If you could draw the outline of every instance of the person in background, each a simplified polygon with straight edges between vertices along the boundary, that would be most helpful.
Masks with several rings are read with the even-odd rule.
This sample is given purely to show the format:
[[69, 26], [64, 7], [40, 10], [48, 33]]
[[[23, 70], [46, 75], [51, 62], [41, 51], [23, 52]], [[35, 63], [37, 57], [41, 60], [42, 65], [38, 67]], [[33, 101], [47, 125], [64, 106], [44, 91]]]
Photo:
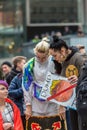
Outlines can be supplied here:
[[10, 85], [11, 80], [19, 73], [22, 73], [23, 65], [24, 65], [26, 61], [26, 57], [22, 56], [17, 56], [13, 58], [12, 61], [13, 67], [11, 71], [7, 77], [6, 80], [9, 85]]
[[7, 99], [8, 93], [8, 85], [6, 81], [2, 80], [0, 80], [0, 130], [23, 130], [22, 121], [21, 122], [20, 112], [18, 108], [12, 101], [12, 99], [11, 101], [8, 97]]
[[[22, 72], [18, 74], [16, 74], [18, 75], [14, 77], [11, 82], [8, 89], [8, 94], [9, 98], [13, 100], [14, 102], [18, 107], [20, 109], [22, 121], [23, 123], [24, 130], [26, 130], [25, 126], [26, 128], [25, 117], [24, 110], [25, 112], [24, 101], [24, 97], [22, 87]], [[22, 71], [23, 69], [23, 68], [26, 62], [26, 59], [23, 65], [22, 63]]]
[[3, 77], [3, 73], [1, 67], [0, 68], [0, 79], [5, 79]]
[[86, 62], [87, 60], [87, 55], [86, 51], [85, 46], [78, 44], [77, 45], [77, 49], [78, 47], [79, 51], [83, 57]]
[[35, 35], [33, 39], [32, 38], [32, 43], [37, 44], [39, 41], [40, 43], [40, 40], [39, 35]]
[[65, 26], [64, 28], [63, 35], [68, 35], [72, 34], [72, 32], [70, 28], [68, 27], [70, 26]]
[[57, 115], [58, 113], [58, 105], [55, 103], [53, 103], [49, 101], [44, 100], [40, 98], [39, 98], [38, 94], [39, 95], [46, 79], [46, 74], [49, 72], [55, 73], [54, 64], [52, 58], [53, 57], [49, 55], [49, 43], [46, 43], [48, 42], [42, 40], [42, 41], [37, 44], [34, 49], [35, 57], [34, 57], [27, 62], [24, 67], [23, 76], [22, 85], [23, 83], [24, 98], [26, 106], [25, 115], [26, 113], [26, 120], [27, 120], [32, 116], [48, 116]]
[[77, 32], [77, 36], [80, 37], [84, 37], [85, 35], [85, 34], [81, 26], [78, 26]]
[[12, 68], [12, 64], [8, 61], [4, 61], [1, 65], [1, 67], [3, 75], [3, 79], [6, 79]]
[[62, 37], [62, 33], [59, 31], [57, 31], [55, 35], [59, 37]]

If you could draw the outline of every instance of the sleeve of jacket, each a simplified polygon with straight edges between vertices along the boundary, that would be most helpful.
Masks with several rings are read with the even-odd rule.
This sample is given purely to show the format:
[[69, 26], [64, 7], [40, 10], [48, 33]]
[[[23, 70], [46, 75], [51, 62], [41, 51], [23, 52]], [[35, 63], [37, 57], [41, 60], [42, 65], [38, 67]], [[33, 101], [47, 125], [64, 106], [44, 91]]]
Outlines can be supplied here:
[[32, 84], [28, 91], [22, 86], [23, 87], [23, 91], [25, 104], [27, 107], [27, 105], [31, 105], [32, 103]]
[[81, 69], [85, 61], [84, 61], [83, 57], [79, 54], [76, 56], [76, 67], [78, 68], [79, 74], [80, 76], [81, 70]]
[[23, 130], [22, 119], [21, 121], [20, 111], [17, 106], [13, 103], [14, 116], [14, 130]]
[[3, 123], [2, 114], [0, 112], [0, 130], [4, 130], [3, 127]]
[[[20, 98], [23, 97], [22, 82], [19, 85], [17, 81], [18, 80], [18, 77], [16, 75], [11, 82], [9, 88], [8, 89], [8, 95], [13, 98]], [[19, 86], [20, 85], [20, 86]]]

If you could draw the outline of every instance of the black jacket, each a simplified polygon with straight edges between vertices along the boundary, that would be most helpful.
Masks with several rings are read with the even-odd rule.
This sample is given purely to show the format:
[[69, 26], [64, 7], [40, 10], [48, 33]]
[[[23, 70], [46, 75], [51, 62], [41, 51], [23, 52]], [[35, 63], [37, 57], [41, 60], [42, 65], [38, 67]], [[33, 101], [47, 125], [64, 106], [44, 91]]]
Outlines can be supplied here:
[[13, 67], [10, 73], [9, 73], [6, 79], [6, 80], [8, 84], [9, 86], [11, 81], [18, 73], [21, 73], [21, 71], [18, 71], [14, 68]]

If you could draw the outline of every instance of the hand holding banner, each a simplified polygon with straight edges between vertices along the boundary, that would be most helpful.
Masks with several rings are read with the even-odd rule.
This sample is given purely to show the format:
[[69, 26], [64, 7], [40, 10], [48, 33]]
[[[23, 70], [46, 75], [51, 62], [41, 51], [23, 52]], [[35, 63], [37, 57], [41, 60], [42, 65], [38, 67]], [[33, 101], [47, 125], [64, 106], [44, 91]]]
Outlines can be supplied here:
[[50, 71], [47, 75], [46, 80], [44, 86], [43, 86], [40, 94], [40, 98], [47, 100], [49, 100], [63, 106], [70, 107], [76, 109], [75, 106], [75, 99], [76, 95], [75, 94], [75, 90], [76, 84], [71, 85], [67, 78], [53, 74], [50, 73]]

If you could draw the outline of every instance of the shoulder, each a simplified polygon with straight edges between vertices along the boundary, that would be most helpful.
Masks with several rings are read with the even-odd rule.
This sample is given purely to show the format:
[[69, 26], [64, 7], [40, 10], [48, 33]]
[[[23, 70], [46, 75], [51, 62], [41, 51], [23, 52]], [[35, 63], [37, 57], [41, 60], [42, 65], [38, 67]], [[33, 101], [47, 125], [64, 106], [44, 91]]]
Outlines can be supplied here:
[[72, 56], [79, 58], [77, 57], [81, 57], [82, 59], [82, 57], [81, 53], [77, 52]]
[[7, 98], [6, 97], [5, 102], [6, 102], [10, 104], [12, 107], [14, 111], [15, 109], [19, 111], [18, 107], [16, 105], [11, 99]]
[[83, 64], [84, 62], [84, 60], [82, 56], [79, 52], [76, 52], [70, 59], [71, 62], [79, 63]]
[[35, 59], [35, 57], [31, 58], [24, 66], [24, 68], [25, 68], [31, 65], [34, 65]]
[[14, 77], [18, 78], [22, 78], [22, 73], [18, 73], [20, 74], [16, 74], [18, 75]]
[[13, 106], [14, 104], [14, 103], [11, 99], [7, 98], [6, 97], [5, 102], [6, 102]]
[[10, 73], [8, 74], [7, 78], [12, 78], [17, 75], [17, 73], [15, 69], [12, 69]]

